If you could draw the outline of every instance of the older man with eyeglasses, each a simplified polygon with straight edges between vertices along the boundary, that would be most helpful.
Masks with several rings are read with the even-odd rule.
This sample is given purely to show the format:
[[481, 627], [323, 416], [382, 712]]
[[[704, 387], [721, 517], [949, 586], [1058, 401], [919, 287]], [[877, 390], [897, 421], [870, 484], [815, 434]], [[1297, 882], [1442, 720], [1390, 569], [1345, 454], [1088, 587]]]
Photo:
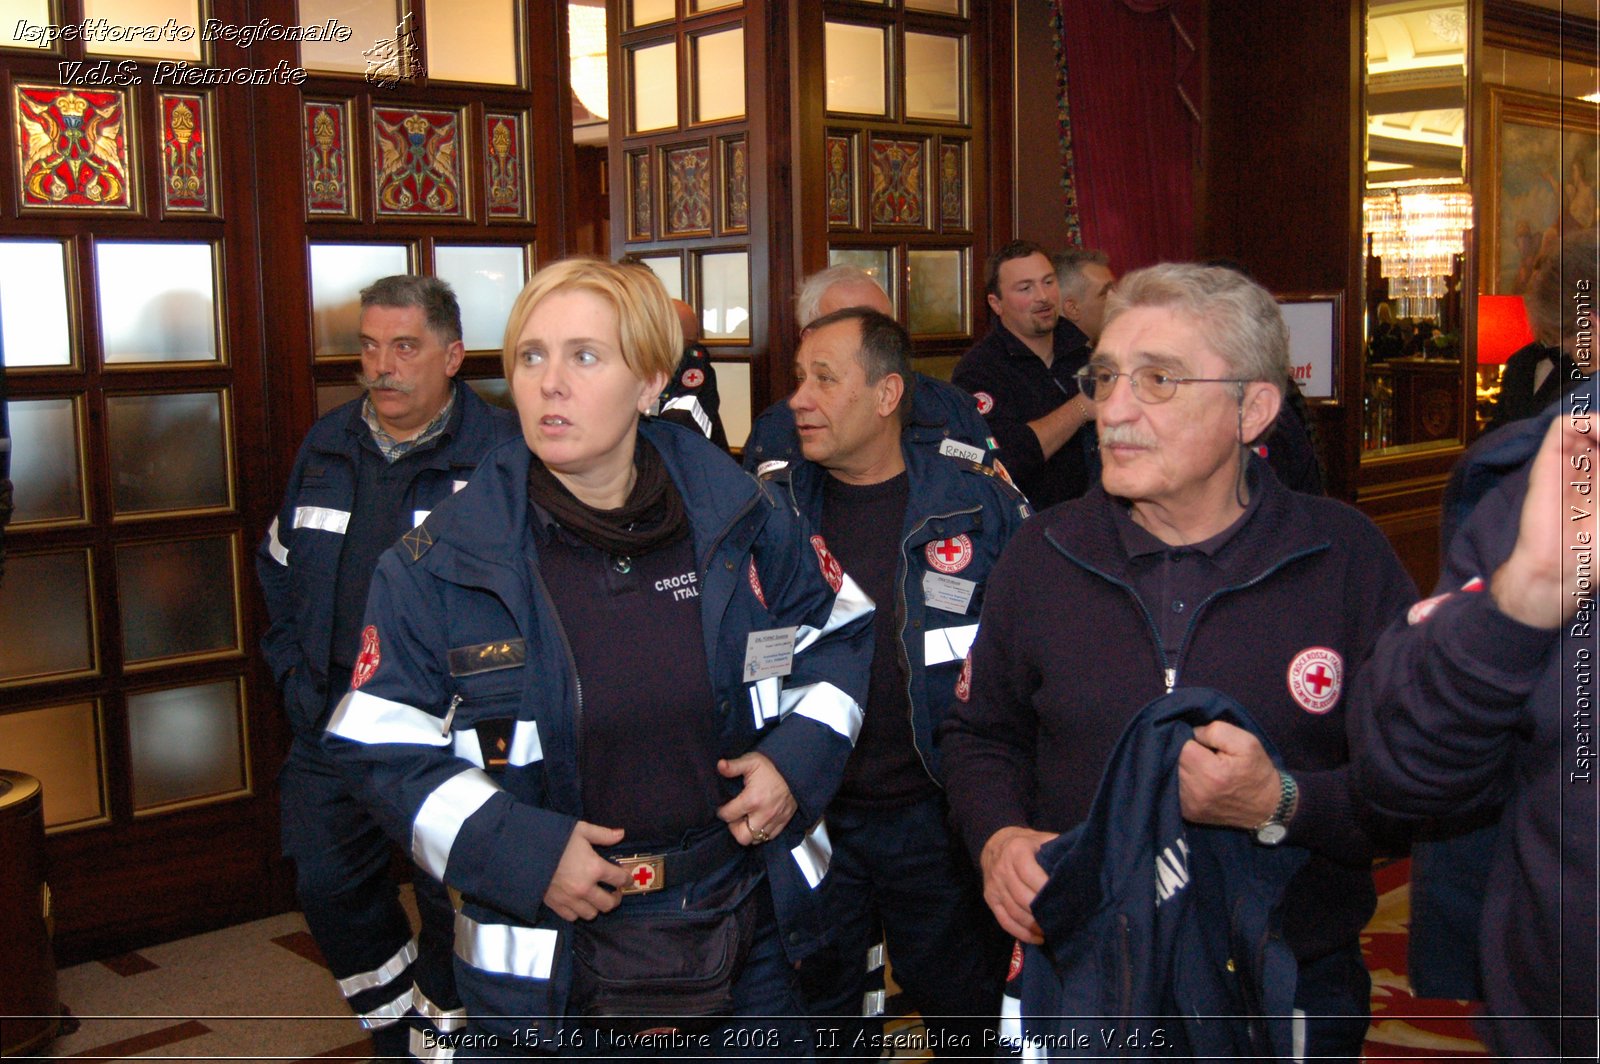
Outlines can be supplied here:
[[[1013, 971], [1033, 957], [1021, 944], [1043, 945], [1055, 960], [1055, 979], [1108, 983], [1094, 1001], [1128, 1001], [1113, 984], [1140, 955], [1165, 978], [1162, 992], [1106, 1013], [1180, 1008], [1195, 966], [1208, 978], [1243, 978], [1252, 958], [1228, 956], [1228, 926], [1212, 929], [1223, 955], [1165, 956], [1153, 908], [1216, 885], [1182, 861], [1202, 836], [1226, 840], [1240, 865], [1300, 860], [1270, 912], [1293, 955], [1293, 1055], [1356, 1059], [1367, 1027], [1369, 983], [1356, 937], [1376, 907], [1369, 865], [1386, 827], [1363, 819], [1351, 793], [1344, 733], [1344, 691], [1379, 634], [1415, 597], [1414, 586], [1372, 522], [1342, 503], [1289, 492], [1250, 447], [1279, 411], [1288, 368], [1288, 333], [1272, 296], [1244, 276], [1214, 266], [1162, 265], [1127, 275], [1110, 295], [1105, 330], [1078, 383], [1094, 406], [1103, 470], [1099, 486], [1024, 525], [992, 574], [980, 632], [969, 659], [971, 692], [942, 732], [946, 783], [954, 817], [983, 873], [986, 899], [1003, 928], [1019, 940]], [[1113, 883], [1118, 851], [1151, 843], [1126, 810], [1091, 806], [1129, 725], [1154, 700], [1195, 694], [1197, 688], [1221, 693], [1245, 709], [1242, 723], [1187, 721], [1167, 760], [1141, 766], [1151, 792], [1170, 794], [1169, 822], [1182, 827], [1169, 853], [1139, 867], [1131, 886]], [[1103, 832], [1103, 901], [1073, 942], [1049, 941], [1053, 925], [1033, 903], [1060, 870], [1053, 859], [1091, 818]], [[1160, 1037], [1177, 1052], [1200, 1052], [1182, 1023], [1168, 1023]], [[1127, 908], [1100, 928], [1125, 886]], [[1213, 1027], [1248, 1024], [1245, 1018], [1212, 1017]]]

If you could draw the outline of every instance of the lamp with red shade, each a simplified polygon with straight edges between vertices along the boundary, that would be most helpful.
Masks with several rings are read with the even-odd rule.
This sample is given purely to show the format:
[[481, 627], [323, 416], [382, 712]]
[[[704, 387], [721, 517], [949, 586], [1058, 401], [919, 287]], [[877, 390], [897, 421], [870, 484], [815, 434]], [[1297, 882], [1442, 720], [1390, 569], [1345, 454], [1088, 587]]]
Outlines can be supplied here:
[[1479, 295], [1477, 299], [1477, 360], [1478, 372], [1477, 393], [1480, 428], [1486, 423], [1499, 392], [1505, 364], [1510, 356], [1534, 340], [1522, 296], [1513, 295]]

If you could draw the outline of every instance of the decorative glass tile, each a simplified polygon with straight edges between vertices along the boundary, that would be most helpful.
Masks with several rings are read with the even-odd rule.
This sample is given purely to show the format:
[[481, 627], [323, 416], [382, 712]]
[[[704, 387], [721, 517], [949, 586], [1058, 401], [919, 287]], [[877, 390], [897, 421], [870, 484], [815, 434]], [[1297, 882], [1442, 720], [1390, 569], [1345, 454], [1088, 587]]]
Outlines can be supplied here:
[[699, 275], [698, 294], [703, 336], [707, 340], [748, 340], [750, 333], [750, 307], [749, 255], [746, 251], [705, 253], [697, 257]]
[[651, 178], [652, 170], [649, 150], [628, 153], [629, 238], [633, 240], [648, 240], [652, 238], [653, 222], [653, 191]]
[[229, 503], [228, 463], [223, 417], [224, 393], [209, 391], [192, 393], [108, 396], [106, 406], [114, 510], [119, 516], [140, 513], [226, 507]]
[[920, 139], [884, 139], [872, 138], [869, 151], [871, 180], [870, 217], [874, 225], [920, 226], [925, 224], [926, 215], [924, 199], [926, 142]]
[[829, 21], [825, 25], [825, 53], [826, 105], [827, 111], [887, 116], [887, 73], [886, 60], [887, 28]]
[[90, 55], [126, 56], [152, 60], [173, 60], [197, 63], [201, 60], [200, 5], [197, 0], [83, 0], [83, 17], [86, 22], [99, 21], [103, 29], [84, 45]]
[[231, 538], [225, 536], [206, 539], [126, 544], [116, 548], [118, 602], [121, 612], [125, 662], [131, 663], [237, 649], [239, 641], [235, 616], [235, 573]]
[[188, 687], [128, 695], [127, 709], [134, 810], [138, 812], [193, 799], [241, 793], [249, 786], [245, 765], [240, 691], [236, 679]]
[[710, 231], [712, 206], [711, 191], [711, 154], [709, 144], [666, 150], [666, 233], [674, 235]]
[[13, 85], [17, 157], [22, 209], [76, 208], [135, 212], [136, 174], [132, 167], [132, 124], [128, 121], [126, 93], [120, 91], [17, 83]]
[[305, 100], [303, 104], [303, 143], [305, 155], [305, 189], [308, 215], [316, 216], [354, 217], [355, 205], [350, 176], [351, 158], [349, 131], [348, 104], [344, 102]]
[[629, 53], [631, 79], [630, 83], [632, 124], [632, 132], [637, 133], [676, 127], [678, 123], [677, 88], [677, 44], [673, 39], [663, 43], [632, 49]]
[[437, 245], [435, 251], [435, 274], [451, 285], [457, 296], [461, 311], [465, 346], [470, 351], [500, 351], [510, 310], [526, 279], [526, 249], [521, 246], [461, 246]]
[[99, 716], [95, 702], [80, 702], [0, 715], [0, 749], [6, 750], [6, 767], [36, 777], [42, 786], [45, 828], [52, 829], [105, 819], [105, 811]]
[[847, 135], [828, 135], [825, 144], [825, 163], [827, 198], [827, 220], [830, 225], [852, 227], [856, 224], [855, 211], [855, 160], [854, 137]]
[[404, 244], [313, 244], [310, 249], [314, 357], [319, 359], [359, 355], [360, 304], [359, 293], [362, 288], [383, 277], [411, 272], [409, 250]]
[[694, 122], [709, 122], [744, 116], [746, 107], [745, 84], [744, 32], [741, 28], [693, 37], [691, 41], [694, 77]]
[[219, 350], [215, 310], [215, 282], [213, 246], [205, 243], [144, 243], [100, 242], [95, 247], [96, 278], [100, 295], [99, 317], [105, 363], [114, 364], [216, 361]]
[[486, 168], [488, 179], [488, 217], [519, 220], [527, 217], [527, 201], [525, 173], [526, 144], [522, 132], [522, 120], [519, 114], [488, 112], [486, 116]]
[[671, 298], [684, 299], [683, 268], [681, 258], [676, 252], [664, 255], [640, 256], [640, 261], [654, 272]]
[[966, 146], [964, 142], [942, 141], [940, 145], [940, 164], [939, 183], [940, 221], [946, 228], [965, 228], [967, 224]]
[[925, 119], [959, 122], [964, 118], [963, 98], [964, 94], [963, 57], [965, 38], [912, 32], [908, 30], [904, 36], [905, 60], [905, 112], [908, 120]]
[[6, 561], [5, 581], [0, 582], [0, 682], [66, 674], [94, 672], [96, 667], [89, 553], [82, 549], [46, 554], [11, 554]]
[[437, 8], [424, 19], [428, 75], [429, 81], [467, 82], [481, 84], [516, 85], [518, 81], [517, 43], [519, 38], [517, 8], [523, 6], [510, 0], [475, 0], [471, 3], [454, 3], [445, 8]]
[[65, 245], [58, 241], [0, 240], [0, 362], [8, 368], [70, 366], [73, 360], [70, 340]]
[[908, 251], [908, 331], [914, 336], [947, 335], [963, 335], [967, 332], [965, 266], [965, 253], [959, 249], [912, 250]]
[[212, 187], [208, 174], [208, 154], [209, 144], [206, 100], [199, 95], [159, 94], [162, 145], [161, 156], [163, 205], [168, 212], [211, 212]]
[[10, 473], [15, 489], [15, 511], [11, 518], [13, 526], [31, 522], [79, 521], [85, 516], [81, 467], [81, 452], [76, 401], [70, 397], [35, 399], [12, 399], [6, 404], [7, 422], [12, 442]]
[[722, 141], [724, 190], [723, 223], [724, 232], [748, 232], [750, 211], [749, 191], [748, 142], [744, 137]]
[[466, 214], [459, 171], [463, 123], [462, 112], [373, 106], [372, 117], [375, 205], [379, 216], [404, 217], [418, 216], [464, 218]]

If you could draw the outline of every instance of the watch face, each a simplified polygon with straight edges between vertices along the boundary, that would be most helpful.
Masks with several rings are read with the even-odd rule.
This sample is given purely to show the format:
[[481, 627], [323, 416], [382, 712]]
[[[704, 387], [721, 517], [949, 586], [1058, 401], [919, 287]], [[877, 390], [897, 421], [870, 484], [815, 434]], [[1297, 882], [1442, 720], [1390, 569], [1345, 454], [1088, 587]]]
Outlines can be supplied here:
[[1256, 830], [1256, 840], [1264, 845], [1275, 846], [1282, 842], [1287, 834], [1287, 827], [1281, 823], [1269, 822]]

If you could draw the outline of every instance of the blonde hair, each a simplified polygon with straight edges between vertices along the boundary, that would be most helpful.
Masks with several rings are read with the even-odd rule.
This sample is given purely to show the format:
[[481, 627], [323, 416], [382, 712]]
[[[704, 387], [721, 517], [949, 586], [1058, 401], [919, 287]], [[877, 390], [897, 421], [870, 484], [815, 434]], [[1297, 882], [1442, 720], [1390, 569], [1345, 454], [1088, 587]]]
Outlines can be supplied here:
[[508, 318], [502, 348], [503, 373], [510, 382], [516, 367], [516, 348], [522, 332], [535, 307], [547, 296], [560, 291], [586, 291], [610, 305], [617, 314], [620, 347], [624, 362], [639, 380], [647, 381], [657, 374], [671, 376], [681, 358], [683, 345], [681, 324], [663, 286], [652, 271], [587, 257], [574, 257], [551, 264], [537, 272], [515, 299]]

